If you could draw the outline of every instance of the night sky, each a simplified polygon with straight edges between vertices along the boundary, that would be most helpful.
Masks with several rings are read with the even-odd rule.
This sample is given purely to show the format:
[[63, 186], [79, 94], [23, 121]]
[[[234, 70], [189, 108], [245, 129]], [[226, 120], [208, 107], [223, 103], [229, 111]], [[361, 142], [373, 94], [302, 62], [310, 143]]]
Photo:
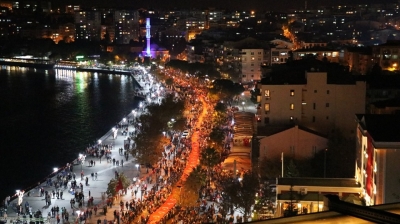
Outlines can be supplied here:
[[[122, 7], [127, 7], [138, 8], [142, 7], [147, 9], [151, 8], [158, 9], [163, 8], [167, 9], [180, 8], [186, 9], [191, 8], [197, 8], [202, 9], [211, 7], [232, 10], [236, 9], [243, 10], [254, 10], [258, 11], [269, 10], [279, 10], [304, 8], [305, 2], [304, 0], [112, 0], [114, 1], [104, 0], [91, 1], [89, 0], [52, 0], [52, 4], [55, 6], [59, 6], [69, 4], [80, 4], [87, 7], [94, 6], [100, 6], [117, 8]], [[331, 0], [327, 1], [315, 0], [308, 0], [307, 2], [308, 8], [314, 8], [320, 5], [354, 4], [359, 3], [384, 3], [397, 2], [394, 0], [340, 0]]]

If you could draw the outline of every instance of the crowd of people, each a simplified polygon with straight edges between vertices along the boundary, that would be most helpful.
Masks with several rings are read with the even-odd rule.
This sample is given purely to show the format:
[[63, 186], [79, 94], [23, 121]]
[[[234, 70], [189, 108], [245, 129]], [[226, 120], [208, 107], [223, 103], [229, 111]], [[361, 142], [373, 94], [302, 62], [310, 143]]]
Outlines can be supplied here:
[[[113, 214], [114, 220], [98, 219], [97, 224], [128, 223], [139, 223], [144, 224], [148, 222], [150, 215], [163, 205], [171, 194], [173, 187], [181, 178], [192, 149], [192, 143], [190, 138], [182, 137], [180, 131], [174, 131], [166, 135], [170, 138], [170, 143], [166, 145], [159, 161], [153, 165], [150, 172], [142, 179], [138, 178], [129, 188], [119, 192], [116, 197], [108, 198], [103, 197], [104, 204], [93, 205], [93, 197], [83, 195], [83, 184], [77, 185], [73, 166], [68, 164], [66, 168], [54, 178], [49, 178], [47, 185], [54, 186], [54, 192], [40, 191], [40, 196], [45, 197], [46, 205], [50, 205], [51, 200], [47, 200], [50, 196], [63, 198], [58, 189], [62, 187], [67, 188], [74, 197], [70, 202], [73, 216], [76, 210], [82, 211], [74, 218], [82, 222], [96, 214], [102, 208], [104, 213], [114, 205], [119, 203], [119, 209], [114, 209]], [[199, 135], [198, 142], [201, 148], [207, 147], [207, 140], [213, 127], [213, 109], [216, 103], [207, 98], [205, 89], [201, 84], [178, 78], [174, 79], [174, 86], [194, 86], [194, 88], [176, 89], [172, 86], [168, 88], [155, 82], [150, 76], [146, 76], [142, 73], [138, 73], [135, 78], [149, 86], [147, 92], [141, 91], [136, 93], [145, 99], [137, 111], [145, 111], [146, 105], [152, 102], [160, 102], [159, 98], [168, 92], [174, 96], [177, 100], [184, 99], [186, 103], [185, 108], [191, 113], [187, 118], [186, 126], [191, 132], [198, 131]], [[233, 175], [223, 172], [221, 166], [216, 166], [208, 173], [210, 177], [210, 184], [202, 187], [198, 193], [199, 197], [198, 206], [192, 207], [183, 207], [178, 204], [168, 212], [166, 216], [161, 218], [160, 223], [176, 223], [183, 224], [208, 223], [212, 222], [217, 223], [225, 222], [230, 223], [243, 221], [243, 217], [234, 217], [230, 215], [231, 211], [225, 211], [220, 204], [222, 200], [219, 180], [225, 175]], [[97, 158], [101, 162], [102, 156], [115, 166], [123, 165], [124, 161], [111, 158], [113, 145], [101, 144], [96, 144], [86, 148], [86, 155], [78, 157], [77, 163], [83, 163], [86, 156], [94, 158], [87, 161], [89, 166], [95, 166]], [[135, 132], [128, 132], [128, 146], [119, 149], [119, 155], [123, 155], [128, 161], [129, 151], [135, 145], [131, 140], [140, 130], [140, 124], [137, 119], [127, 120], [124, 124], [117, 124], [116, 128], [125, 128], [134, 127]], [[61, 215], [62, 220], [68, 221], [69, 214], [66, 209], [62, 208]], [[207, 110], [204, 117], [198, 127], [198, 119], [203, 110]], [[229, 153], [230, 146], [228, 138], [223, 155]], [[59, 212], [55, 210], [50, 217], [56, 217], [59, 224]], [[97, 174], [91, 173], [92, 180], [97, 179]], [[228, 137], [230, 132], [228, 128], [226, 132]], [[85, 210], [85, 198], [88, 202]], [[88, 185], [88, 180], [86, 176], [86, 185]], [[85, 177], [82, 172], [81, 178]]]

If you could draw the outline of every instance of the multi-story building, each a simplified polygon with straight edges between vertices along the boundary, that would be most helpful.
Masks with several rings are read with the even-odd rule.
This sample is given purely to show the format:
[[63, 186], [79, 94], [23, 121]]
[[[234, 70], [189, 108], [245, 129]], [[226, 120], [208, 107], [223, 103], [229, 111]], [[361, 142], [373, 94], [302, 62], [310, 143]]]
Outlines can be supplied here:
[[365, 75], [371, 70], [372, 66], [372, 62], [371, 58], [372, 56], [371, 52], [371, 48], [357, 47], [349, 47], [344, 50], [344, 57], [343, 61], [344, 65], [349, 66], [350, 71], [358, 74]]
[[75, 28], [74, 24], [70, 23], [66, 23], [66, 24], [59, 25], [59, 26], [58, 30], [55, 30], [55, 32], [53, 32], [50, 38], [56, 43], [57, 43], [62, 40], [66, 42], [67, 43], [74, 41], [75, 35]]
[[373, 46], [372, 49], [372, 63], [376, 63], [384, 70], [394, 71], [399, 70], [400, 64], [400, 41], [393, 40], [389, 40], [384, 44], [382, 44], [377, 46]]
[[224, 46], [223, 59], [225, 64], [231, 64], [232, 68], [241, 74], [241, 83], [250, 83], [261, 79], [261, 66], [264, 64], [269, 62], [269, 43], [255, 39], [250, 37], [234, 42], [228, 41], [224, 42]]
[[356, 114], [357, 128], [357, 149], [356, 153], [357, 157], [356, 164], [356, 181], [361, 184], [363, 190], [361, 196], [363, 196], [367, 205], [372, 205], [398, 202], [398, 197], [400, 193], [398, 186], [400, 176], [396, 171], [400, 169], [400, 125], [400, 115], [378, 114]]
[[82, 11], [77, 12], [74, 14], [75, 26], [76, 29], [75, 38], [77, 40], [83, 39], [88, 40], [100, 40], [101, 38], [100, 34], [101, 28], [101, 13], [102, 12], [93, 10], [87, 11], [82, 10]]
[[332, 49], [325, 47], [314, 47], [310, 48], [306, 48], [300, 49], [293, 51], [293, 59], [295, 60], [299, 60], [307, 56], [307, 55], [311, 55], [315, 56], [317, 60], [323, 60], [325, 57], [327, 61], [332, 62], [338, 63], [339, 61], [339, 56], [340, 50]]
[[130, 40], [138, 41], [139, 37], [140, 30], [139, 29], [139, 14], [137, 10], [117, 10], [114, 12], [115, 32], [115, 42], [118, 44], [126, 44], [130, 42]]
[[248, 83], [253, 82], [259, 80], [261, 80], [261, 65], [265, 62], [267, 58], [265, 57], [269, 54], [267, 49], [259, 48], [242, 48], [240, 52], [241, 56], [241, 67], [242, 79], [242, 83]]
[[322, 67], [314, 67], [315, 65], [309, 65], [308, 69], [300, 65], [307, 63], [303, 60], [293, 61], [298, 63], [298, 67], [294, 67], [292, 71], [287, 71], [280, 75], [278, 74], [262, 80], [258, 85], [261, 95], [260, 99], [261, 109], [257, 112], [262, 125], [280, 125], [294, 123], [301, 125], [327, 135], [334, 129], [340, 129], [347, 136], [354, 136], [354, 114], [359, 113], [365, 113], [366, 82], [361, 81], [357, 81], [349, 74], [339, 74], [339, 69], [334, 72]]
[[280, 45], [272, 45], [270, 49], [270, 61], [269, 63], [270, 65], [283, 64], [287, 62], [290, 55], [289, 54], [290, 49], [288, 47]]
[[200, 40], [193, 40], [187, 44], [187, 49], [186, 47], [187, 53], [187, 59], [188, 63], [195, 63], [199, 62], [200, 63], [204, 63], [205, 60], [203, 52], [203, 42], [202, 44]]

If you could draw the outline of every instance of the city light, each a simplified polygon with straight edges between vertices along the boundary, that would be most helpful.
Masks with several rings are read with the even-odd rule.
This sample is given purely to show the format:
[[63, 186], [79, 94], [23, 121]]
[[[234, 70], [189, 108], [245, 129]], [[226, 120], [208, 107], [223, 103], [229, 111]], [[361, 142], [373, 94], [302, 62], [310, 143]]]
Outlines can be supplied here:
[[58, 168], [53, 168], [53, 171], [56, 172], [58, 171]]

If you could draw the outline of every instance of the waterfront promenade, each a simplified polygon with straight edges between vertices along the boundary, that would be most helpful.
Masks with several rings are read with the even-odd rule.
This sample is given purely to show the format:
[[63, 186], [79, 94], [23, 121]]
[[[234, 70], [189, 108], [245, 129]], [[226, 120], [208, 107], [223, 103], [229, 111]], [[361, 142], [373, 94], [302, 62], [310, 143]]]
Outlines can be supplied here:
[[[76, 197], [70, 191], [70, 183], [66, 189], [63, 187], [59, 188], [63, 193], [62, 197], [57, 198], [52, 196], [50, 205], [46, 205], [45, 198], [39, 194], [39, 187], [50, 193], [55, 190], [55, 186], [48, 186], [45, 182], [41, 183], [30, 190], [25, 191], [23, 196], [21, 205], [25, 214], [25, 208], [28, 203], [31, 208], [32, 214], [40, 210], [44, 222], [57, 223], [55, 218], [49, 218], [52, 208], [58, 206], [60, 210], [64, 207], [69, 214], [69, 222], [75, 222], [78, 214], [86, 210], [89, 197], [93, 197], [93, 204], [98, 206], [97, 214], [93, 214], [91, 218], [86, 220], [86, 223], [96, 223], [99, 219], [102, 221], [107, 220], [111, 221], [114, 220], [113, 210], [120, 211], [119, 201], [115, 202], [112, 208], [108, 208], [107, 214], [103, 215], [103, 207], [107, 198], [105, 194], [109, 181], [115, 177], [115, 172], [123, 173], [130, 178], [133, 184], [133, 178], [146, 178], [146, 168], [141, 168], [134, 158], [129, 154], [128, 160], [125, 159], [124, 153], [120, 154], [119, 149], [124, 147], [127, 136], [122, 134], [121, 129], [118, 130], [117, 137], [114, 139], [112, 128], [110, 126], [110, 131], [105, 135], [99, 139], [98, 144], [113, 146], [110, 154], [111, 158], [121, 162], [119, 166], [115, 166], [112, 162], [108, 163], [106, 159], [102, 157], [101, 161], [96, 157], [87, 156], [83, 163], [72, 162], [72, 169], [76, 176], [76, 180], [78, 187], [81, 182], [83, 186], [84, 202], [84, 206], [78, 209], [78, 202], [71, 206], [70, 200]], [[16, 220], [31, 221], [37, 221], [37, 219], [27, 216], [17, 215], [16, 206], [18, 198], [13, 196], [7, 207], [6, 215], [2, 215], [0, 222], [5, 222], [10, 223]], [[144, 108], [140, 107], [130, 113], [120, 121], [120, 124], [128, 125], [128, 131], [131, 131], [135, 128], [127, 122], [134, 119], [134, 117], [139, 116]], [[142, 87], [141, 93], [146, 94], [150, 91], [150, 86], [145, 84], [145, 78], [141, 77], [135, 77]], [[50, 176], [55, 179], [58, 173], [61, 172], [63, 167], [55, 167], [54, 173], [49, 172]], [[132, 197], [131, 190], [119, 200], [129, 201]], [[97, 180], [91, 176], [92, 173], [97, 173]], [[135, 197], [138, 198], [142, 197], [139, 190]], [[94, 166], [88, 165], [91, 160], [95, 162]], [[89, 179], [87, 187], [85, 182], [86, 177]], [[124, 161], [122, 167], [121, 163], [122, 159]], [[81, 178], [81, 172], [83, 172], [83, 178]], [[142, 77], [146, 73], [141, 73]], [[23, 189], [14, 189], [17, 190], [25, 190]], [[159, 99], [155, 99], [157, 103]]]

